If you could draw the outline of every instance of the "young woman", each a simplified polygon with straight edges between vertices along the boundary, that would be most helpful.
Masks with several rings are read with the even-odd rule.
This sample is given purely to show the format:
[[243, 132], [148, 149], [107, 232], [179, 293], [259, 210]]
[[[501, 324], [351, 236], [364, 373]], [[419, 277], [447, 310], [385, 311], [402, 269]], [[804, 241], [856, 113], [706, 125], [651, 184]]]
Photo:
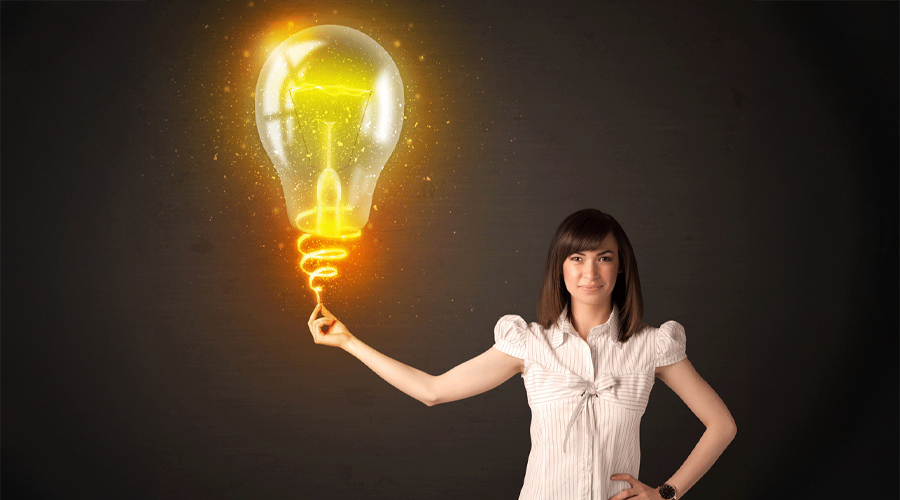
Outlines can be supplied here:
[[[631, 245], [621, 226], [610, 216], [592, 208], [573, 213], [561, 223], [552, 241], [538, 305], [538, 323], [527, 324], [520, 316], [504, 316], [495, 327], [495, 345], [486, 352], [439, 376], [432, 376], [379, 353], [359, 340], [320, 303], [313, 311], [308, 324], [316, 343], [344, 348], [395, 387], [429, 406], [462, 399], [488, 391], [521, 372], [532, 411], [532, 445], [520, 499], [602, 499], [680, 499], [711, 466], [736, 435], [736, 426], [727, 407], [686, 358], [684, 328], [672, 320], [657, 328], [642, 324], [643, 305], [637, 266]], [[666, 383], [706, 426], [706, 431], [681, 467], [663, 485], [653, 488], [637, 479], [640, 459], [639, 424], [656, 377]]]

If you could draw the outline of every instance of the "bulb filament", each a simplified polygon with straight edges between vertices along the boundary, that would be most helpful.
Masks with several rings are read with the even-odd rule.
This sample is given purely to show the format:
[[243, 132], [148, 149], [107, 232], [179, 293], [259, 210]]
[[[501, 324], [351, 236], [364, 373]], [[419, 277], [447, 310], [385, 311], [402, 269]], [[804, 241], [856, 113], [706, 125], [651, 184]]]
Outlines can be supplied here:
[[327, 128], [326, 141], [326, 150], [327, 166], [320, 174], [317, 181], [317, 213], [316, 234], [328, 237], [339, 237], [341, 233], [341, 184], [339, 175], [332, 167], [331, 159], [333, 155], [332, 144], [332, 130], [333, 122], [324, 122]]

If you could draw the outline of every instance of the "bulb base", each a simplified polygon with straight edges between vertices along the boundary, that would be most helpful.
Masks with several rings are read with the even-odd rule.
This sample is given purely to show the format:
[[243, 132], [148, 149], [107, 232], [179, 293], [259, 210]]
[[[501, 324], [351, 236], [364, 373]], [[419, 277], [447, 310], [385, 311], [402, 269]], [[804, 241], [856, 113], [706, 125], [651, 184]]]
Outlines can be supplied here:
[[[348, 225], [341, 224], [338, 234], [323, 234], [319, 229], [320, 211], [315, 206], [314, 208], [301, 212], [295, 220], [295, 226], [308, 235], [313, 235], [325, 238], [347, 239], [361, 236], [361, 229]], [[345, 205], [341, 207], [342, 214], [348, 214], [352, 211], [351, 207]]]

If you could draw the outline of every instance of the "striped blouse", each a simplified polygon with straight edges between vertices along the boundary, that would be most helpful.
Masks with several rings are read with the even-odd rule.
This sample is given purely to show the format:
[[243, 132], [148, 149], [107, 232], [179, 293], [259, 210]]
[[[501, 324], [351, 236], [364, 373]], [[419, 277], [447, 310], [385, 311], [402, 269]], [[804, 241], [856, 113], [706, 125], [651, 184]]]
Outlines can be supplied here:
[[586, 342], [580, 338], [563, 313], [557, 323], [547, 330], [537, 323], [526, 324], [520, 316], [503, 316], [496, 325], [494, 348], [524, 360], [523, 377], [532, 414], [530, 433], [532, 442], [520, 500], [579, 499], [605, 500], [630, 487], [627, 482], [610, 480], [610, 475], [627, 472], [637, 479], [640, 465], [639, 424], [655, 379], [656, 367], [675, 363], [686, 358], [684, 328], [678, 323], [670, 320], [657, 329], [646, 325], [625, 343], [618, 342], [618, 309], [615, 305], [608, 321], [592, 329]]

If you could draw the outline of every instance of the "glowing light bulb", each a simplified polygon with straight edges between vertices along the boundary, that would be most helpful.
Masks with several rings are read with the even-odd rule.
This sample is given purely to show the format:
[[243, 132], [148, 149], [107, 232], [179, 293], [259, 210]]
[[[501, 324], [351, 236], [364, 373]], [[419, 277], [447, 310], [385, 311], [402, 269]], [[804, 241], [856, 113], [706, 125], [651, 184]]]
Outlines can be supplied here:
[[300, 266], [309, 276], [309, 283], [320, 302], [322, 287], [314, 284], [314, 279], [331, 277], [337, 274], [337, 269], [330, 265], [315, 267], [314, 262], [340, 259], [348, 255], [345, 249], [327, 248], [309, 249], [310, 242], [324, 240], [345, 240], [359, 236], [369, 217], [376, 182], [398, 141], [404, 119], [404, 90], [398, 69], [386, 51], [376, 42], [361, 32], [343, 26], [328, 25], [312, 27], [294, 34], [275, 49], [263, 65], [256, 87], [256, 122], [261, 140], [281, 179], [289, 217], [293, 226], [305, 233], [297, 242], [302, 256]]

